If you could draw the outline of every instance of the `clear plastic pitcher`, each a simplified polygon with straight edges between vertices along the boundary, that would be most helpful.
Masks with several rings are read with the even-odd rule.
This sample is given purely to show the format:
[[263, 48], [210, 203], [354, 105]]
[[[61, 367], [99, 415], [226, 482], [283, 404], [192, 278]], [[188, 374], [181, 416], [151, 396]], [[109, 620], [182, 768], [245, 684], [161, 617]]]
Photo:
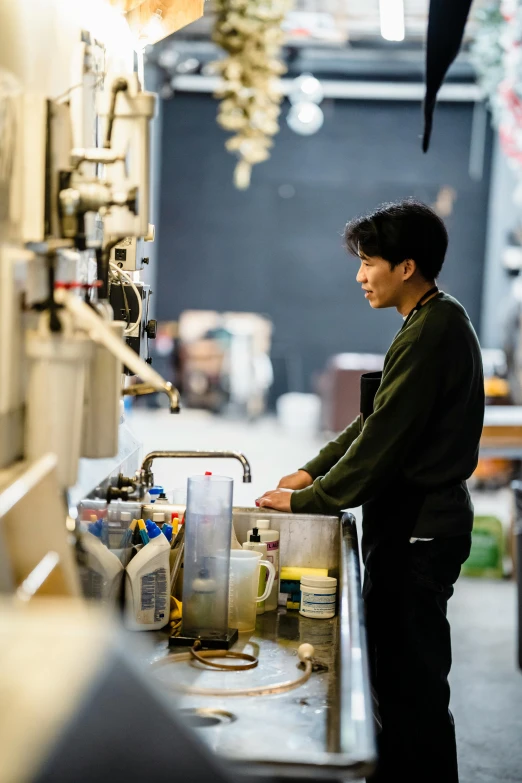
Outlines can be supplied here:
[[183, 604], [182, 635], [190, 637], [217, 638], [224, 637], [228, 631], [228, 608], [230, 557], [232, 522], [232, 506], [233, 480], [227, 477], [211, 475], [189, 477], [185, 529], [185, 544], [183, 582]]
[[[261, 560], [262, 553], [250, 550], [233, 550], [230, 554], [229, 616], [229, 626], [237, 629], [240, 633], [254, 631], [256, 621], [256, 603], [266, 600], [271, 591], [275, 576], [275, 569], [273, 564], [266, 560]], [[258, 596], [259, 575], [261, 566], [268, 570], [268, 576], [265, 591], [262, 595]]]

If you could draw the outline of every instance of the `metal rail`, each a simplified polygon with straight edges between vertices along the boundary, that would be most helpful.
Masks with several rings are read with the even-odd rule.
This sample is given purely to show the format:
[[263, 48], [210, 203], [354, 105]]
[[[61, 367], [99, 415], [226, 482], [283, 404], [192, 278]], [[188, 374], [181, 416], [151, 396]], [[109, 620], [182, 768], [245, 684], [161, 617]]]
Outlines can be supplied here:
[[339, 697], [338, 752], [359, 756], [364, 776], [370, 773], [376, 759], [376, 746], [367, 651], [364, 611], [362, 598], [358, 538], [355, 517], [349, 513], [344, 513], [340, 522], [340, 633], [339, 654], [341, 658], [339, 669], [340, 680]]

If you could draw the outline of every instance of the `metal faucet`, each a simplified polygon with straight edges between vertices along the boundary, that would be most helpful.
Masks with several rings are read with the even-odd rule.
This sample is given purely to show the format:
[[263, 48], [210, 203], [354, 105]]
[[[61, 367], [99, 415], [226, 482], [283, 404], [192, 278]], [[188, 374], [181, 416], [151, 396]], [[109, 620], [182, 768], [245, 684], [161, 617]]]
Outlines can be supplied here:
[[140, 471], [140, 475], [145, 486], [153, 486], [152, 462], [156, 459], [185, 458], [212, 458], [235, 459], [241, 463], [243, 470], [243, 483], [251, 483], [251, 469], [248, 461], [244, 454], [236, 451], [206, 451], [202, 450], [188, 451], [177, 450], [173, 451], [154, 451], [150, 453], [144, 458]]
[[140, 396], [155, 393], [165, 393], [169, 398], [171, 413], [180, 413], [180, 395], [178, 391], [170, 382], [166, 382], [162, 388], [157, 388], [147, 383], [137, 383], [122, 389], [122, 396]]

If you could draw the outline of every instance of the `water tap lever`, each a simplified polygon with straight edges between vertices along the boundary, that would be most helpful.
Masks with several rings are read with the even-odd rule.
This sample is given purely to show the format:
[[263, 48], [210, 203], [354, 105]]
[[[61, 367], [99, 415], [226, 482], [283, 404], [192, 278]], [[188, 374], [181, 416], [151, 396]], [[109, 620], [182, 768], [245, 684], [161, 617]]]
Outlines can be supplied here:
[[181, 409], [180, 404], [180, 395], [178, 390], [169, 382], [165, 382], [165, 383], [161, 390], [149, 383], [137, 383], [126, 387], [122, 389], [122, 396], [139, 396], [151, 394], [157, 392], [162, 392], [168, 395], [170, 406], [170, 413], [179, 413]]
[[145, 486], [152, 486], [154, 482], [152, 471], [152, 464], [154, 460], [159, 459], [209, 458], [236, 459], [241, 463], [243, 470], [243, 483], [251, 483], [251, 471], [250, 464], [245, 455], [240, 452], [234, 451], [207, 451], [201, 450], [187, 451], [177, 450], [173, 451], [168, 450], [164, 451], [155, 451], [148, 454], [143, 461], [140, 472]]

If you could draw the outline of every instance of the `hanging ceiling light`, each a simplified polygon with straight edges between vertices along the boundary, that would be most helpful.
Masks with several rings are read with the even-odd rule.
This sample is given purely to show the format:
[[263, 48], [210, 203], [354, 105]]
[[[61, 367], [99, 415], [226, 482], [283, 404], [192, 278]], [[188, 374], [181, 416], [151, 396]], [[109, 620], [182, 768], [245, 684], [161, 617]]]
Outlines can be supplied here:
[[403, 41], [405, 37], [405, 27], [404, 4], [403, 0], [380, 0], [379, 3], [381, 36], [386, 40], [393, 41]]
[[291, 89], [289, 93], [289, 99], [292, 104], [303, 102], [312, 102], [318, 104], [322, 102], [324, 95], [323, 89], [319, 80], [310, 73], [303, 73], [293, 81]]
[[179, 62], [175, 67], [175, 71], [179, 74], [184, 74], [182, 75], [191, 74], [197, 72], [200, 67], [200, 62], [197, 58], [193, 57], [187, 57]]
[[315, 133], [322, 127], [324, 120], [324, 114], [319, 105], [323, 101], [324, 93], [320, 81], [310, 73], [303, 73], [293, 81], [288, 97], [291, 104], [287, 117], [287, 123], [291, 130], [300, 135], [311, 135]]
[[320, 106], [310, 101], [308, 102], [293, 103], [287, 116], [287, 123], [291, 130], [300, 135], [311, 135], [319, 131], [323, 124], [324, 120], [324, 116]]
[[174, 95], [174, 91], [170, 84], [167, 82], [160, 87], [159, 92], [159, 96], [164, 100], [170, 100]]
[[180, 53], [171, 46], [160, 51], [158, 58], [158, 63], [163, 69], [170, 70], [174, 69], [180, 58]]

